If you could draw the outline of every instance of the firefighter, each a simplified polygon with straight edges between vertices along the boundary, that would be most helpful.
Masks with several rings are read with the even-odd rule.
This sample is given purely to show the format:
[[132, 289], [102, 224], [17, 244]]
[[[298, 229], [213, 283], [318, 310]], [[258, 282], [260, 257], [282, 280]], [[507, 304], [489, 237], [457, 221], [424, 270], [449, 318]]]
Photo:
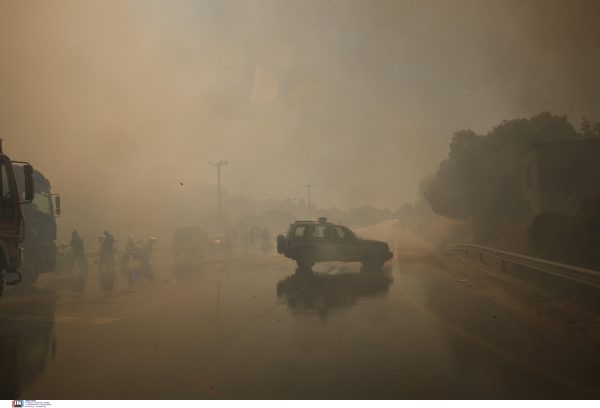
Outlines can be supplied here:
[[114, 238], [108, 231], [104, 231], [104, 235], [100, 237], [101, 244], [99, 254], [99, 266], [101, 270], [104, 263], [111, 269], [114, 265], [114, 248], [114, 244], [117, 242]]
[[79, 233], [76, 229], [73, 229], [71, 236], [72, 237], [69, 245], [71, 246], [72, 250], [71, 256], [72, 258], [69, 263], [69, 265], [77, 264], [83, 271], [88, 271], [88, 264], [86, 256], [85, 258], [84, 245], [83, 240]]
[[104, 231], [104, 238], [102, 242], [102, 247], [106, 250], [110, 252], [113, 248], [113, 245], [117, 242], [114, 238], [108, 231]]

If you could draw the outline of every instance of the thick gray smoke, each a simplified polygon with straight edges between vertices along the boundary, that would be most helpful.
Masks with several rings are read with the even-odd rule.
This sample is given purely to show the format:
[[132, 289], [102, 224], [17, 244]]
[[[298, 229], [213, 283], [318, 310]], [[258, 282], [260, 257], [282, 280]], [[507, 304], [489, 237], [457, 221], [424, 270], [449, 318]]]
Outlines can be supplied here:
[[595, 20], [599, 6], [597, 2], [367, 1], [318, 1], [284, 2], [283, 1], [197, 2], [190, 1], [0, 2], [0, 123], [7, 153], [14, 159], [28, 160], [52, 181], [53, 190], [64, 195], [63, 230], [86, 220], [86, 207], [105, 208], [102, 225], [126, 218], [133, 229], [151, 222], [169, 224], [176, 203], [196, 207], [189, 190], [198, 183], [215, 184], [217, 175], [209, 160], [230, 160], [221, 173], [223, 184], [233, 193], [257, 199], [306, 198], [305, 183], [315, 184], [312, 199], [320, 207], [352, 208], [364, 205], [397, 209], [402, 203], [414, 200], [421, 178], [435, 171], [447, 152], [452, 131], [468, 128], [482, 134], [504, 119], [532, 116], [542, 111], [568, 115], [577, 129], [581, 115], [598, 122], [599, 27]]

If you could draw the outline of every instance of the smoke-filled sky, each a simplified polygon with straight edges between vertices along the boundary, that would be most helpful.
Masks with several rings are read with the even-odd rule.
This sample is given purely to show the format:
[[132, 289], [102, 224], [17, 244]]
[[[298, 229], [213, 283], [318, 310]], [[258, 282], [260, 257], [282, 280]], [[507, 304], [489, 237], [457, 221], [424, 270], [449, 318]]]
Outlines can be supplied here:
[[312, 199], [320, 207], [352, 208], [367, 205], [395, 210], [403, 203], [415, 200], [419, 180], [436, 169], [446, 155], [452, 131], [468, 128], [483, 134], [504, 119], [532, 116], [546, 110], [566, 115], [578, 130], [582, 115], [600, 121], [599, 3], [568, 1], [295, 1], [0, 1], [0, 127], [6, 152], [13, 160], [27, 160], [51, 180], [54, 192], [108, 196], [125, 204], [130, 197], [167, 201], [198, 181], [216, 184], [216, 171], [208, 161], [229, 160], [222, 170], [222, 185], [232, 192], [259, 199], [307, 198], [305, 183], [314, 184]]

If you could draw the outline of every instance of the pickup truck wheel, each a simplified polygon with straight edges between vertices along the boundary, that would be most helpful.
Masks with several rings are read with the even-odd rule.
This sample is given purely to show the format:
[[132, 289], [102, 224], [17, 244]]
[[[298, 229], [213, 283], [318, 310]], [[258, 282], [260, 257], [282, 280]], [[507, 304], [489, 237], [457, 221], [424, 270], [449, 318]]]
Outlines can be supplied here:
[[380, 258], [372, 257], [370, 257], [360, 262], [364, 265], [369, 268], [376, 269], [380, 269], [384, 266], [385, 262], [385, 260]]
[[285, 251], [285, 236], [283, 235], [278, 235], [276, 240], [277, 244], [277, 251], [279, 254], [283, 254]]
[[296, 261], [298, 265], [302, 268], [307, 269], [311, 269], [315, 264], [316, 263], [313, 256], [312, 255], [307, 253], [308, 254], [302, 254], [298, 260]]

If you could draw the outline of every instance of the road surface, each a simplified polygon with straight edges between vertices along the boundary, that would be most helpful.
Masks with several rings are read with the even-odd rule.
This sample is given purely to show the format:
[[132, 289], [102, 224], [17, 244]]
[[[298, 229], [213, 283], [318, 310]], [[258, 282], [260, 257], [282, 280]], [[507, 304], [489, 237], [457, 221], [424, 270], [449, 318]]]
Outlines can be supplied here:
[[33, 288], [8, 287], [0, 303], [0, 397], [4, 399], [468, 399], [521, 399], [598, 398], [600, 394], [600, 360], [596, 353], [580, 348], [557, 334], [530, 309], [497, 285], [502, 276], [483, 272], [432, 250], [429, 244], [391, 221], [359, 231], [362, 235], [387, 241], [395, 256], [380, 271], [369, 271], [354, 263], [319, 263], [309, 272], [298, 269], [295, 262], [273, 252], [234, 252], [231, 256], [173, 265], [167, 252], [158, 252], [152, 262], [153, 282], [142, 276], [131, 286], [118, 270], [114, 290], [102, 291], [93, 259], [84, 289], [78, 291], [73, 276], [44, 275]]

